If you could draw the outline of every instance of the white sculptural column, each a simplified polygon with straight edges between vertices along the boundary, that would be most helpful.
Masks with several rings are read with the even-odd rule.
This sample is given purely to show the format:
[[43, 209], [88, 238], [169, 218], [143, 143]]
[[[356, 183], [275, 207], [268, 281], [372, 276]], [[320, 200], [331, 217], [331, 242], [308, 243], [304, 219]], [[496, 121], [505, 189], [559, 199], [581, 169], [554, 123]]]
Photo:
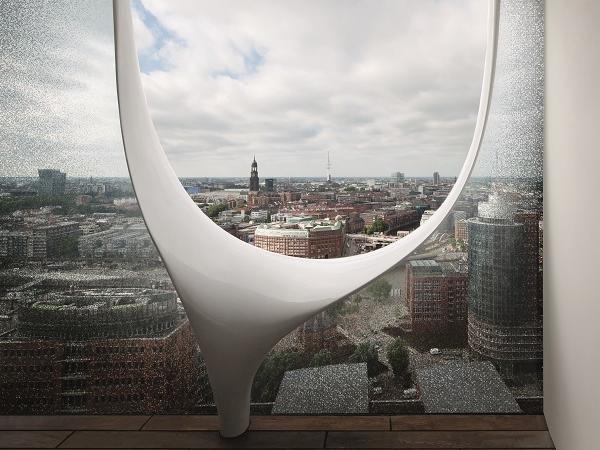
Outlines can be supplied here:
[[494, 70], [498, 22], [498, 0], [489, 0], [487, 47], [479, 109], [473, 139], [457, 181], [443, 204], [425, 224], [399, 241], [375, 252], [340, 259], [318, 260], [295, 258], [269, 252], [244, 243], [221, 229], [198, 208], [181, 185], [162, 148], [148, 111], [141, 83], [133, 32], [129, 0], [113, 0], [117, 86], [122, 136], [131, 180], [147, 227], [181, 299], [205, 360], [220, 420], [221, 434], [227, 438], [242, 434], [249, 425], [250, 392], [255, 373], [266, 354], [280, 339], [309, 318], [338, 300], [358, 290], [397, 264], [428, 238], [450, 211], [463, 189], [473, 168], [481, 143], [489, 108]]

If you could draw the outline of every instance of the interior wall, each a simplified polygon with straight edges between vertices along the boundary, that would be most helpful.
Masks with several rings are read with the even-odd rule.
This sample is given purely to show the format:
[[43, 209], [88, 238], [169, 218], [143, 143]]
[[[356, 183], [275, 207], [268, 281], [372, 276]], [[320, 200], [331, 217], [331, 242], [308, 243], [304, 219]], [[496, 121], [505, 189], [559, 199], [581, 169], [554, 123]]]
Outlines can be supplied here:
[[546, 0], [546, 107], [545, 134], [546, 144], [545, 163], [544, 276], [545, 315], [544, 320], [544, 372], [545, 412], [551, 434], [558, 450], [600, 450], [600, 219], [598, 200], [600, 189], [600, 90], [598, 86], [600, 78], [600, 3], [596, 0]]

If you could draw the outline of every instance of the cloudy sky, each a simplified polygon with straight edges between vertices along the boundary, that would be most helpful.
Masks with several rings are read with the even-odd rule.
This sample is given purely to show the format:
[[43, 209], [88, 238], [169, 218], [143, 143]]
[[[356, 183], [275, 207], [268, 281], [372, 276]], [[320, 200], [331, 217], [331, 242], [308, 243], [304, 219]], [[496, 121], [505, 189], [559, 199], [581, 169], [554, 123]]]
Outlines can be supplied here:
[[[144, 86], [150, 109], [164, 147], [179, 176], [246, 176], [252, 156], [256, 154], [261, 176], [323, 175], [329, 151], [335, 176], [378, 176], [401, 170], [408, 175], [428, 175], [435, 170], [450, 176], [457, 174], [471, 140], [479, 98], [485, 42], [486, 2], [475, 0], [431, 1], [424, 0], [360, 1], [245, 1], [135, 0], [134, 23]], [[29, 174], [42, 165], [64, 168], [72, 175], [125, 175], [115, 98], [110, 1], [48, 2], [38, 1], [23, 7], [2, 3], [2, 58], [9, 58], [0, 80], [0, 94], [4, 104], [0, 113], [0, 154], [3, 160], [0, 175]]]

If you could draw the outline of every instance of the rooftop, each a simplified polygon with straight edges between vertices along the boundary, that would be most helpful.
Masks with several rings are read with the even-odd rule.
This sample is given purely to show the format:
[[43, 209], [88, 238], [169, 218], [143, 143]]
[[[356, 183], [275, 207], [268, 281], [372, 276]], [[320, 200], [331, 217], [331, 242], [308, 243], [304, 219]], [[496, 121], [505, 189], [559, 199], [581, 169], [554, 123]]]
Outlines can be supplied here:
[[330, 220], [315, 220], [301, 221], [294, 223], [290, 223], [288, 219], [288, 223], [274, 223], [262, 224], [258, 226], [255, 232], [255, 235], [260, 236], [278, 236], [301, 237], [308, 237], [309, 234], [314, 232], [329, 231], [338, 231], [342, 230], [343, 222], [339, 220], [334, 221]]
[[451, 362], [417, 370], [417, 379], [426, 413], [443, 414], [455, 413], [468, 414], [484, 414], [489, 412], [511, 414], [522, 412], [510, 391], [492, 364], [488, 361], [472, 362], [453, 361]]
[[273, 414], [367, 414], [369, 410], [369, 382], [366, 362], [357, 364], [344, 364], [294, 370], [286, 372], [279, 389], [273, 408]]

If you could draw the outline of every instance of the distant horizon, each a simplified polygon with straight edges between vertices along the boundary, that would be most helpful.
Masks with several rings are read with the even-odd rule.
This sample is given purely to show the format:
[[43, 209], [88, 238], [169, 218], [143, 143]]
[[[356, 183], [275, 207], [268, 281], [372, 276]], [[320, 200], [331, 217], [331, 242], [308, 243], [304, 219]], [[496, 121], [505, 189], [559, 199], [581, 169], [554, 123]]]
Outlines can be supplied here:
[[[534, 180], [543, 181], [535, 176], [507, 176], [485, 175], [470, 175], [469, 180], [493, 179], [502, 180]], [[319, 175], [287, 176], [274, 176], [268, 175], [264, 176], [259, 174], [260, 180], [272, 178], [276, 180], [299, 179], [307, 179], [322, 180], [326, 182], [326, 176]], [[237, 176], [232, 175], [228, 176], [178, 176], [178, 180], [187, 179], [220, 179], [225, 180], [238, 179], [249, 179], [249, 175]], [[119, 179], [131, 181], [130, 177], [118, 175], [113, 176], [101, 175], [88, 175], [84, 176], [78, 175], [70, 175], [66, 174], [67, 179], [89, 179], [90, 177], [96, 179]], [[389, 179], [393, 177], [391, 175], [370, 175], [354, 176], [332, 175], [332, 183], [337, 179]], [[38, 175], [7, 175], [9, 176], [0, 175], [0, 179], [25, 178], [34, 179], [38, 178]], [[433, 179], [433, 172], [432, 175], [405, 175], [405, 179]], [[453, 176], [440, 174], [440, 179], [446, 179], [457, 178], [458, 174]], [[44, 167], [44, 169], [49, 169], [62, 170], [49, 167]]]

